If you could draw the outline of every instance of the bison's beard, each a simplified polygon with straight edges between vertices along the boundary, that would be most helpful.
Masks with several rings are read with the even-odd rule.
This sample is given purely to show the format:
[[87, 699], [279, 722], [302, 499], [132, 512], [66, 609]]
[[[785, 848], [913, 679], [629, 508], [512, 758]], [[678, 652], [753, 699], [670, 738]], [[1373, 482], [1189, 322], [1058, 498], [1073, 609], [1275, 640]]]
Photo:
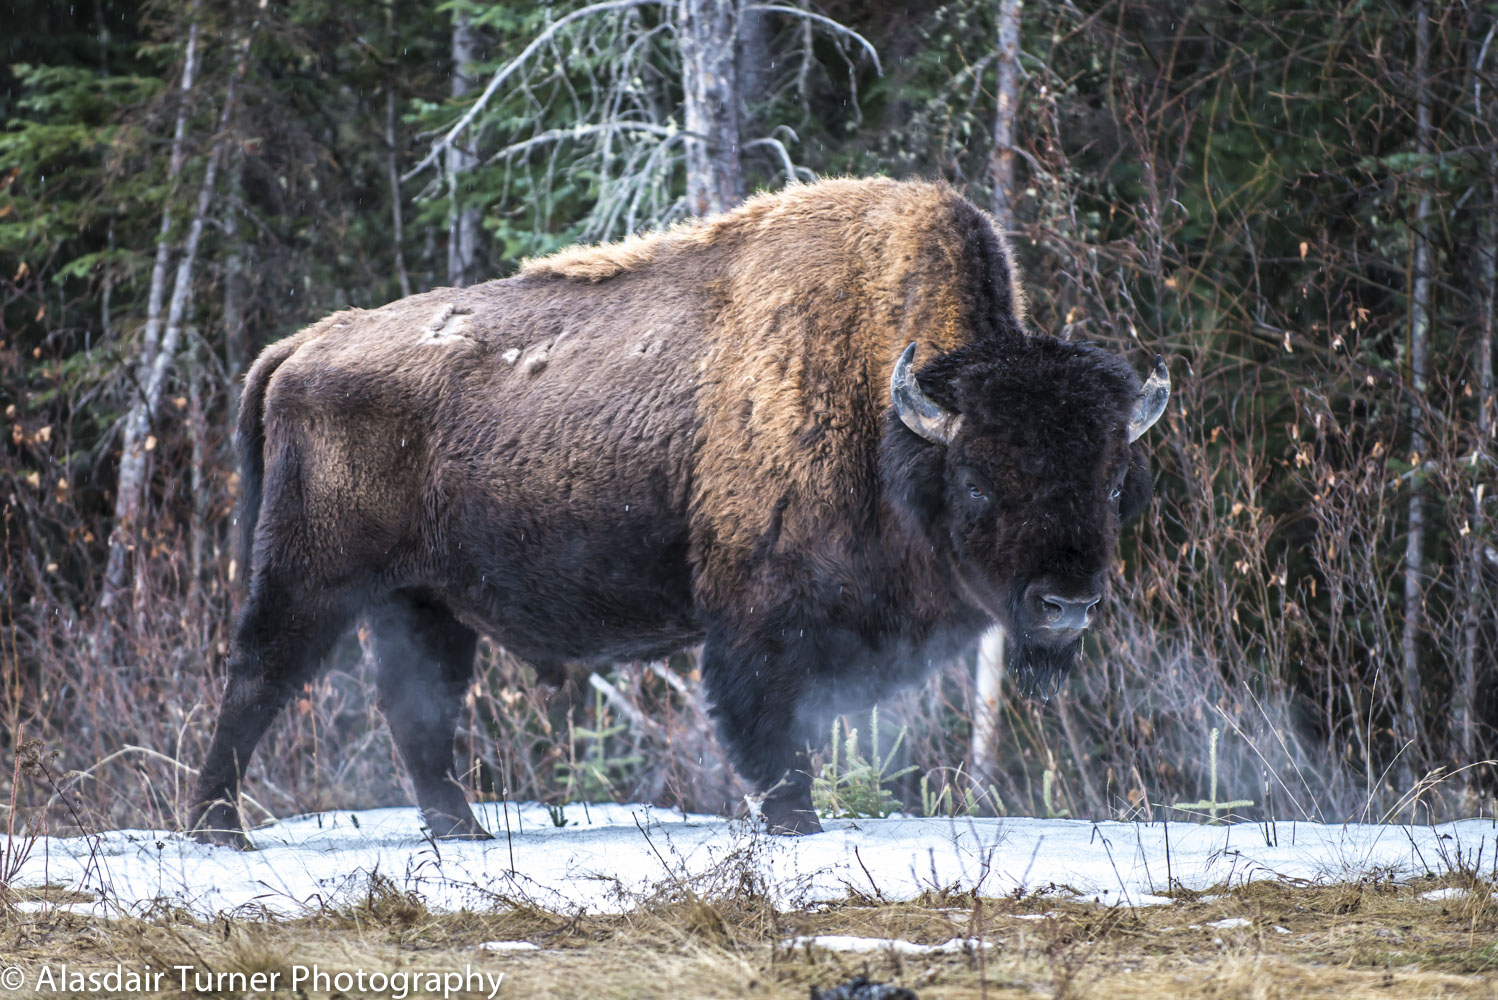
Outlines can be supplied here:
[[1011, 639], [1008, 645], [1007, 668], [1019, 689], [1030, 697], [1039, 697], [1043, 702], [1057, 692], [1069, 673], [1081, 645], [1081, 636], [1063, 645], [1051, 646]]

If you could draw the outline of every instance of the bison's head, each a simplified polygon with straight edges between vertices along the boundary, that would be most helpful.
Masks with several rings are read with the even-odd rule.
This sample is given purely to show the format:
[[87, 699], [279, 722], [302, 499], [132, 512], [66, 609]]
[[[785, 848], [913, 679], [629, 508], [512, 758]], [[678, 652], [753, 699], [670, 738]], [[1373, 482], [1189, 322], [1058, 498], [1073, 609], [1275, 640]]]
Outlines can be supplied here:
[[1161, 416], [1169, 396], [1169, 376], [1161, 360], [1143, 386], [1123, 359], [1091, 346], [1039, 336], [974, 343], [936, 358], [915, 374], [912, 343], [896, 365], [891, 384], [893, 412], [887, 434], [886, 478], [897, 505], [949, 559], [966, 600], [998, 621], [1007, 632], [1010, 667], [1020, 685], [1049, 694], [1065, 676], [1104, 596], [1109, 568], [1121, 526], [1144, 508], [1151, 492], [1148, 464], [1136, 440]]

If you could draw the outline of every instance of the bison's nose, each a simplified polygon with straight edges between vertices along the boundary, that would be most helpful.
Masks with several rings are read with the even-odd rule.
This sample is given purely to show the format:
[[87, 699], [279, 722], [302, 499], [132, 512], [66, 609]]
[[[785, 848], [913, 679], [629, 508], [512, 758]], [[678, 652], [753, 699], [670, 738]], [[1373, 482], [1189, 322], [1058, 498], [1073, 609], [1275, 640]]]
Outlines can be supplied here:
[[1065, 597], [1055, 594], [1043, 594], [1041, 598], [1042, 610], [1041, 623], [1043, 627], [1059, 630], [1074, 630], [1088, 627], [1092, 609], [1101, 601], [1101, 595], [1087, 595], [1079, 598]]

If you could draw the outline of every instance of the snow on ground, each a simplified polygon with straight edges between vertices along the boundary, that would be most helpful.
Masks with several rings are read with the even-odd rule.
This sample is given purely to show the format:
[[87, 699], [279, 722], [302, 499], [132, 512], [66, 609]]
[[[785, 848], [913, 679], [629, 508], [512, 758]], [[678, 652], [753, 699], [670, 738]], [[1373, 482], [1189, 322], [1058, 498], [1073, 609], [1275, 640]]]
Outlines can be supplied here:
[[76, 838], [38, 839], [13, 885], [66, 886], [94, 896], [97, 913], [138, 912], [166, 904], [209, 916], [225, 912], [295, 914], [363, 899], [376, 872], [398, 889], [418, 893], [432, 909], [487, 908], [519, 900], [558, 910], [619, 911], [656, 893], [687, 888], [707, 894], [743, 885], [747, 872], [784, 907], [845, 898], [851, 892], [889, 900], [911, 898], [933, 888], [976, 889], [986, 895], [1042, 891], [1128, 905], [1156, 904], [1172, 880], [1192, 889], [1258, 879], [1334, 881], [1375, 873], [1418, 874], [1498, 856], [1498, 828], [1492, 820], [1468, 820], [1431, 827], [1294, 823], [1226, 825], [1119, 823], [1027, 818], [834, 820], [823, 834], [799, 838], [765, 837], [745, 822], [630, 805], [567, 806], [565, 827], [556, 827], [544, 806], [485, 804], [475, 810], [496, 839], [488, 842], [432, 842], [424, 837], [416, 809], [402, 807], [293, 817], [253, 832], [254, 852], [200, 845], [176, 833], [130, 830]]

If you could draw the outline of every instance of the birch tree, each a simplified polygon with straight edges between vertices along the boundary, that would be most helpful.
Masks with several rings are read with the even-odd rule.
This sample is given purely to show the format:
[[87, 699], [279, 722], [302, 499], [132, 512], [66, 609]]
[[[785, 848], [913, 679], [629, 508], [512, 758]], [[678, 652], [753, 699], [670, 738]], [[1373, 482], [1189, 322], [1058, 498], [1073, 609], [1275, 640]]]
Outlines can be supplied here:
[[1023, 0], [1001, 0], [999, 7], [997, 63], [997, 102], [994, 121], [990, 168], [993, 189], [991, 209], [1003, 230], [1010, 231], [1014, 229], [1015, 180], [1014, 176], [1015, 152], [1015, 127], [1021, 72], [1019, 60], [1020, 24]]
[[[235, 65], [231, 71], [194, 208], [176, 265], [163, 329], [158, 295], [164, 295], [167, 255], [158, 250], [156, 260], [161, 269], [153, 269], [152, 292], [139, 367], [138, 392], [125, 418], [113, 524], [101, 608], [111, 610], [129, 581], [128, 556], [138, 541], [146, 488], [147, 456], [154, 446], [152, 432], [164, 389], [183, 337], [199, 248], [207, 219], [212, 212], [218, 172], [225, 153], [228, 130], [246, 68], [255, 24], [235, 43]], [[195, 57], [196, 25], [189, 30], [190, 55]], [[135, 562], [137, 585], [145, 562], [138, 552]], [[185, 130], [185, 106], [177, 118], [179, 129]], [[163, 231], [169, 230], [170, 218], [164, 209]], [[177, 142], [180, 132], [174, 138], [174, 155], [181, 149]], [[183, 85], [183, 97], [191, 93], [191, 86]], [[184, 85], [188, 80], [184, 58]]]
[[[1424, 616], [1425, 538], [1424, 496], [1418, 472], [1411, 479], [1404, 564], [1404, 615], [1401, 639], [1401, 720], [1404, 739], [1413, 741], [1417, 752], [1425, 747], [1420, 669], [1421, 630]], [[1431, 214], [1431, 199], [1428, 188], [1423, 186], [1417, 202], [1414, 224], [1408, 351], [1409, 382], [1412, 392], [1409, 408], [1411, 469], [1419, 470], [1426, 451], [1425, 413], [1428, 369], [1428, 337], [1432, 303], [1432, 251], [1428, 227]], [[1420, 163], [1424, 164], [1432, 154], [1432, 105], [1428, 78], [1430, 40], [1428, 4], [1423, 0], [1416, 7], [1416, 47], [1414, 69], [1416, 92], [1416, 149]], [[1405, 766], [1405, 784], [1412, 777]]]
[[396, 270], [402, 297], [410, 296], [412, 289], [404, 253], [405, 226], [398, 164], [399, 154], [396, 119], [397, 96], [394, 68], [399, 42], [396, 26], [396, 0], [388, 0], [385, 9], [386, 18], [387, 50], [383, 75], [386, 180], [389, 185], [392, 221], [393, 262]]
[[[1491, 453], [1495, 429], [1494, 345], [1495, 297], [1498, 293], [1498, 155], [1488, 131], [1479, 160], [1483, 171], [1477, 185], [1486, 196], [1487, 210], [1479, 214], [1473, 272], [1477, 305], [1477, 336], [1472, 367], [1476, 376], [1476, 436], [1470, 462], [1477, 470], [1470, 500], [1469, 516], [1463, 525], [1465, 605], [1463, 612], [1461, 654], [1454, 686], [1453, 723], [1458, 764], [1472, 764], [1479, 759], [1478, 679], [1485, 597], [1491, 606], [1491, 597], [1483, 587], [1484, 569], [1491, 533], [1488, 529], [1489, 487], [1496, 461]], [[1482, 91], [1485, 65], [1498, 30], [1498, 23], [1487, 17], [1486, 33], [1472, 39], [1471, 77], [1473, 118], [1479, 128], [1489, 121]], [[1470, 800], [1475, 788], [1475, 771], [1463, 771], [1463, 784]], [[1478, 20], [1474, 26], [1480, 31], [1484, 20]]]
[[[126, 583], [127, 562], [140, 512], [150, 416], [160, 398], [152, 399], [144, 392], [161, 351], [160, 334], [168, 273], [172, 257], [170, 237], [173, 221], [169, 202], [163, 206], [148, 295], [147, 314], [135, 371], [136, 395], [125, 418], [113, 519], [101, 606], [107, 612]], [[179, 177], [185, 157], [185, 136], [198, 65], [199, 24], [194, 19], [189, 25], [177, 98], [178, 102], [166, 180], [169, 189]]]
[[[477, 140], [470, 134], [465, 141], [449, 143], [446, 152], [449, 233], [448, 248], [448, 283], [456, 287], [466, 286], [477, 278], [477, 264], [480, 235], [480, 210], [466, 195], [464, 179], [478, 165], [478, 158], [470, 145]], [[454, 9], [451, 48], [451, 96], [458, 103], [475, 89], [471, 75], [474, 62], [479, 58], [479, 37], [468, 14], [459, 6]]]
[[[997, 62], [997, 104], [994, 118], [990, 168], [992, 187], [992, 211], [1002, 230], [1011, 231], [1015, 228], [1014, 209], [1014, 141], [1020, 76], [1019, 55], [1019, 35], [1022, 0], [1002, 0], [999, 8]], [[1003, 630], [996, 625], [985, 633], [980, 643], [975, 666], [975, 712], [972, 742], [973, 772], [981, 784], [991, 782], [995, 767], [994, 754], [997, 743], [1004, 668], [1005, 644]]]

